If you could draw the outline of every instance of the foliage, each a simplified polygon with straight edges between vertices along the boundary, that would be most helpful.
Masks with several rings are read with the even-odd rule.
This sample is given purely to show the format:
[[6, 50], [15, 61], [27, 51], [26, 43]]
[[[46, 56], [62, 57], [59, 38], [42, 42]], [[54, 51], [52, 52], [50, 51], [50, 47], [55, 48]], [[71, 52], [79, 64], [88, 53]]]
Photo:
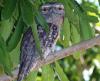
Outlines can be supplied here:
[[[93, 3], [85, 0], [82, 0], [82, 3], [79, 4], [76, 0], [0, 0], [0, 75], [7, 73], [10, 75], [11, 71], [15, 68], [16, 68], [19, 63], [20, 47], [21, 46], [20, 44], [22, 36], [25, 30], [30, 26], [32, 27], [33, 34], [36, 41], [36, 44], [39, 51], [41, 51], [36, 25], [35, 20], [42, 25], [45, 29], [48, 34], [48, 26], [45, 22], [39, 11], [39, 8], [41, 4], [44, 4], [48, 2], [60, 2], [64, 4], [65, 10], [65, 18], [63, 26], [62, 26], [60, 38], [57, 43], [57, 46], [61, 47], [62, 49], [79, 42], [82, 41], [93, 38], [95, 35], [100, 33], [96, 30], [95, 29], [96, 24], [99, 23], [99, 17], [100, 15], [98, 7]], [[73, 56], [70, 56], [50, 65], [47, 65], [45, 66], [37, 72], [31, 72], [27, 78], [26, 77], [26, 81], [33, 81], [33, 79], [37, 81], [86, 81], [99, 81], [100, 79], [100, 47], [95, 47], [85, 51], [83, 51], [75, 53]], [[98, 0], [99, 5], [100, 4], [100, 0]], [[88, 78], [85, 77], [87, 76]], [[85, 76], [84, 74], [85, 72]]]

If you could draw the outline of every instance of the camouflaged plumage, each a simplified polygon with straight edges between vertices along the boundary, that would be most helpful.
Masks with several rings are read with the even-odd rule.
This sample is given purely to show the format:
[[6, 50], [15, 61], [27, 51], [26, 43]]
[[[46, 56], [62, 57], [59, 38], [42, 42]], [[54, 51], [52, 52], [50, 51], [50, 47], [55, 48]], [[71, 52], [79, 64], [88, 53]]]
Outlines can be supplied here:
[[[41, 11], [40, 11], [42, 15], [45, 19], [48, 24], [49, 28], [49, 30], [48, 34], [49, 32], [48, 36], [43, 28], [45, 28], [39, 25], [37, 25], [37, 28], [39, 36], [42, 52], [44, 54], [42, 54], [44, 59], [46, 59], [46, 58], [54, 49], [56, 43], [59, 37], [60, 33], [60, 28], [63, 22], [64, 16], [64, 8], [62, 4], [60, 3], [48, 3], [41, 6]], [[26, 75], [30, 72], [31, 68], [35, 66], [36, 61], [39, 56], [38, 56], [39, 54], [37, 53], [39, 53], [37, 49], [36, 50], [36, 46], [34, 38], [32, 34], [32, 30], [30, 26], [24, 34], [22, 39], [21, 50], [20, 65], [18, 76], [18, 77], [17, 81], [22, 81]]]

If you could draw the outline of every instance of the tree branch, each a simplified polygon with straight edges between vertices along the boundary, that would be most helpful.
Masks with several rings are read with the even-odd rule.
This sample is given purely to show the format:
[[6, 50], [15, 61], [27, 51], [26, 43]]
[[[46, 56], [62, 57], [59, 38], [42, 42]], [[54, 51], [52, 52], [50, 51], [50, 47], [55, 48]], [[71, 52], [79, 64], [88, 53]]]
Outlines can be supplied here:
[[[36, 64], [37, 65], [33, 67], [33, 70], [36, 70], [41, 67], [45, 65], [45, 64], [49, 64], [55, 61], [63, 58], [73, 54], [75, 52], [85, 50], [91, 48], [96, 45], [100, 46], [100, 35], [92, 39], [84, 41], [75, 45], [69, 47], [57, 52], [51, 54], [47, 56], [48, 57], [44, 60], [43, 58], [41, 61], [41, 58], [37, 59]], [[17, 69], [11, 73], [13, 74], [12, 78], [11, 76], [3, 75], [0, 77], [0, 81], [11, 81], [15, 79], [17, 77], [18, 69]]]

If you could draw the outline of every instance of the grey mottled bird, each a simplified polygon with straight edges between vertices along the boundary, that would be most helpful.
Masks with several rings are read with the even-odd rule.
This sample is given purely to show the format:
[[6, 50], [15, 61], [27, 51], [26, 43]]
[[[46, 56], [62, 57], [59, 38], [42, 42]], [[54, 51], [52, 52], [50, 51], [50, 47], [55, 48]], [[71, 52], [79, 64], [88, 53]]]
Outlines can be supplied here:
[[[60, 28], [63, 22], [64, 18], [64, 8], [63, 4], [59, 3], [55, 3], [57, 2], [53, 3], [49, 3], [45, 4], [40, 7], [40, 12], [42, 16], [43, 16], [47, 23], [49, 27], [49, 31], [47, 36], [46, 32], [42, 26], [38, 24], [37, 27], [38, 32], [41, 45], [40, 45], [42, 49], [42, 53], [44, 54], [42, 54], [44, 59], [46, 59], [46, 58], [54, 49], [56, 43], [60, 35]], [[26, 32], [24, 34], [22, 40], [21, 50], [20, 65], [18, 77], [17, 81], [22, 81], [25, 77], [35, 65], [36, 60], [39, 54], [37, 53], [39, 53], [36, 47], [35, 41], [33, 35], [32, 36], [32, 31], [31, 27], [29, 28], [28, 28]]]

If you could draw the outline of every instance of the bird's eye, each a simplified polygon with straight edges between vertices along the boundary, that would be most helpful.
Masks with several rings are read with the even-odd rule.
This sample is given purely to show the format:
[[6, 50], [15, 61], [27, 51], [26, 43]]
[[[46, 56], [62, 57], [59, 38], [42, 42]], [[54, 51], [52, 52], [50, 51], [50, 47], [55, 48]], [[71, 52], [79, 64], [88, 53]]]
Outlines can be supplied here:
[[64, 10], [64, 6], [62, 5], [56, 5], [56, 8], [59, 10]]
[[64, 10], [60, 7], [57, 9], [62, 10]]
[[41, 11], [48, 11], [48, 8], [46, 7], [41, 9], [43, 10]]

